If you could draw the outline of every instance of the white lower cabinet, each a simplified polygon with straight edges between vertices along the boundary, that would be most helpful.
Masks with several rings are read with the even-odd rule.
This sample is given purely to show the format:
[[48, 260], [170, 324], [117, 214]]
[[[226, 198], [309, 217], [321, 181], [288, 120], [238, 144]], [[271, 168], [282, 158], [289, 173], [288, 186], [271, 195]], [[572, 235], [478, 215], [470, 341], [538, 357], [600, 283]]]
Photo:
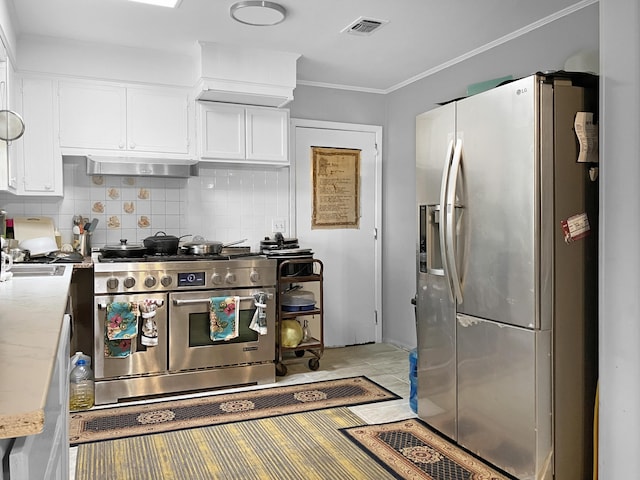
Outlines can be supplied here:
[[289, 164], [288, 149], [289, 111], [285, 109], [262, 107], [251, 107], [213, 102], [199, 101], [198, 105], [199, 123], [199, 157], [202, 162], [212, 162], [256, 164], [285, 166]]
[[70, 315], [65, 315], [63, 327], [61, 331], [55, 365], [46, 401], [44, 415], [44, 428], [40, 434], [16, 438], [9, 454], [9, 471], [11, 480], [39, 480], [43, 479], [60, 480], [67, 480], [69, 476], [69, 437], [68, 433], [69, 415], [69, 369], [70, 347]]
[[[25, 123], [25, 131], [23, 136], [16, 141], [17, 174], [16, 193], [20, 195], [63, 196], [63, 174], [62, 159], [57, 136], [58, 128], [58, 118], [57, 97], [55, 93], [55, 80], [40, 78], [23, 77], [21, 81], [20, 110]], [[14, 153], [10, 149], [10, 155]]]

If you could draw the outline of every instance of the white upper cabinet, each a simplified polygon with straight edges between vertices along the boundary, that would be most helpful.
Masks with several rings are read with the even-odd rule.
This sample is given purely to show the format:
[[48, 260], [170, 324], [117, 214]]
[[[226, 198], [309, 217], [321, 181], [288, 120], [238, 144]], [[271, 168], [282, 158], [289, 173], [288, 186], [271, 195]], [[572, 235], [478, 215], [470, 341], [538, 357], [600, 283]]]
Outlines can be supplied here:
[[288, 109], [281, 109], [265, 107], [247, 107], [239, 105], [210, 102], [198, 102], [199, 107], [199, 132], [200, 160], [205, 161], [231, 163], [243, 163], [271, 165], [288, 165], [288, 133], [289, 113]]
[[60, 147], [91, 149], [124, 150], [126, 146], [126, 92], [125, 88], [107, 85], [99, 85], [70, 82], [60, 82], [59, 89], [60, 129]]
[[245, 109], [237, 106], [221, 104], [199, 102], [200, 107], [201, 133], [200, 137], [201, 157], [208, 159], [218, 159], [245, 160], [245, 138], [246, 134], [245, 123]]
[[65, 81], [60, 83], [59, 92], [60, 114], [60, 146], [66, 154], [103, 154], [112, 155], [117, 152], [122, 155], [133, 156], [159, 156], [168, 154], [186, 157], [193, 156], [190, 134], [192, 122], [190, 118], [189, 97], [185, 90], [157, 87], [134, 87], [85, 82], [73, 82]]
[[289, 111], [281, 109], [246, 108], [246, 158], [251, 161], [284, 163], [288, 163], [288, 137]]
[[[7, 65], [7, 105], [10, 110], [17, 111], [21, 108], [21, 82], [14, 69], [12, 62], [8, 58]], [[16, 193], [18, 188], [18, 162], [19, 152], [16, 141], [9, 142], [7, 156], [8, 154], [8, 188], [12, 193]]]
[[[17, 100], [16, 87], [15, 74], [6, 50], [4, 44], [0, 40], [0, 109], [16, 111]], [[16, 193], [17, 189], [17, 160], [14, 142], [8, 142], [0, 139], [0, 190]]]
[[40, 195], [63, 196], [63, 176], [62, 159], [56, 133], [58, 129], [57, 116], [57, 97], [55, 93], [55, 81], [44, 78], [34, 78], [26, 77], [22, 79], [21, 98], [21, 110], [25, 125], [25, 131], [23, 136], [15, 142], [17, 146], [17, 195]]
[[188, 95], [170, 90], [142, 88], [127, 88], [127, 149], [136, 151], [182, 154], [190, 154], [189, 121], [189, 102]]

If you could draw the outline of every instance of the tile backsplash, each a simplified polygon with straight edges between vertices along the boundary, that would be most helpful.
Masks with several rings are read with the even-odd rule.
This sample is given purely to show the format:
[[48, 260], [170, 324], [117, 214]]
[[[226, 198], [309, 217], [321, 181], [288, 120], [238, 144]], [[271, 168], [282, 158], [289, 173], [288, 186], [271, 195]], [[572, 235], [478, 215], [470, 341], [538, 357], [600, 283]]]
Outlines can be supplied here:
[[272, 218], [289, 218], [290, 207], [289, 168], [234, 167], [201, 163], [199, 176], [186, 179], [170, 178], [110, 176], [88, 176], [84, 159], [64, 160], [64, 197], [21, 197], [0, 191], [0, 207], [8, 212], [8, 217], [27, 216], [51, 216], [62, 237], [63, 243], [72, 243], [73, 215], [81, 215], [89, 221], [98, 218], [98, 225], [92, 237], [92, 247], [119, 244], [120, 239], [127, 239], [129, 243], [138, 243], [160, 231], [176, 236], [195, 235], [224, 243], [242, 239], [257, 252], [261, 239], [272, 234]]

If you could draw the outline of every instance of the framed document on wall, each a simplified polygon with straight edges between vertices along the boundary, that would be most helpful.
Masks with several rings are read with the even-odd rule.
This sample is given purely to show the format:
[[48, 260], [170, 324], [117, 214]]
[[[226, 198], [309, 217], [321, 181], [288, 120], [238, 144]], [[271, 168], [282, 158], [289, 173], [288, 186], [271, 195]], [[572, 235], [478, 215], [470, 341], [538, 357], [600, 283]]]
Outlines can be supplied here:
[[320, 147], [312, 147], [312, 214], [311, 225], [312, 229], [358, 229], [360, 207], [359, 203], [360, 183], [360, 149], [354, 149]]

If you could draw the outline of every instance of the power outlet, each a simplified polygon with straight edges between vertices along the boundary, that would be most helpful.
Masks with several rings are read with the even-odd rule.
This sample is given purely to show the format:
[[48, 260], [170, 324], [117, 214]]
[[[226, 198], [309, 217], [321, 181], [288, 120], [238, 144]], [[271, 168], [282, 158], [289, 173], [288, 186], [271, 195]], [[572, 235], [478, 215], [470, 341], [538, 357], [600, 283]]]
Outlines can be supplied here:
[[278, 232], [282, 233], [286, 232], [287, 228], [287, 223], [286, 219], [282, 218], [273, 218], [272, 221], [272, 232]]

